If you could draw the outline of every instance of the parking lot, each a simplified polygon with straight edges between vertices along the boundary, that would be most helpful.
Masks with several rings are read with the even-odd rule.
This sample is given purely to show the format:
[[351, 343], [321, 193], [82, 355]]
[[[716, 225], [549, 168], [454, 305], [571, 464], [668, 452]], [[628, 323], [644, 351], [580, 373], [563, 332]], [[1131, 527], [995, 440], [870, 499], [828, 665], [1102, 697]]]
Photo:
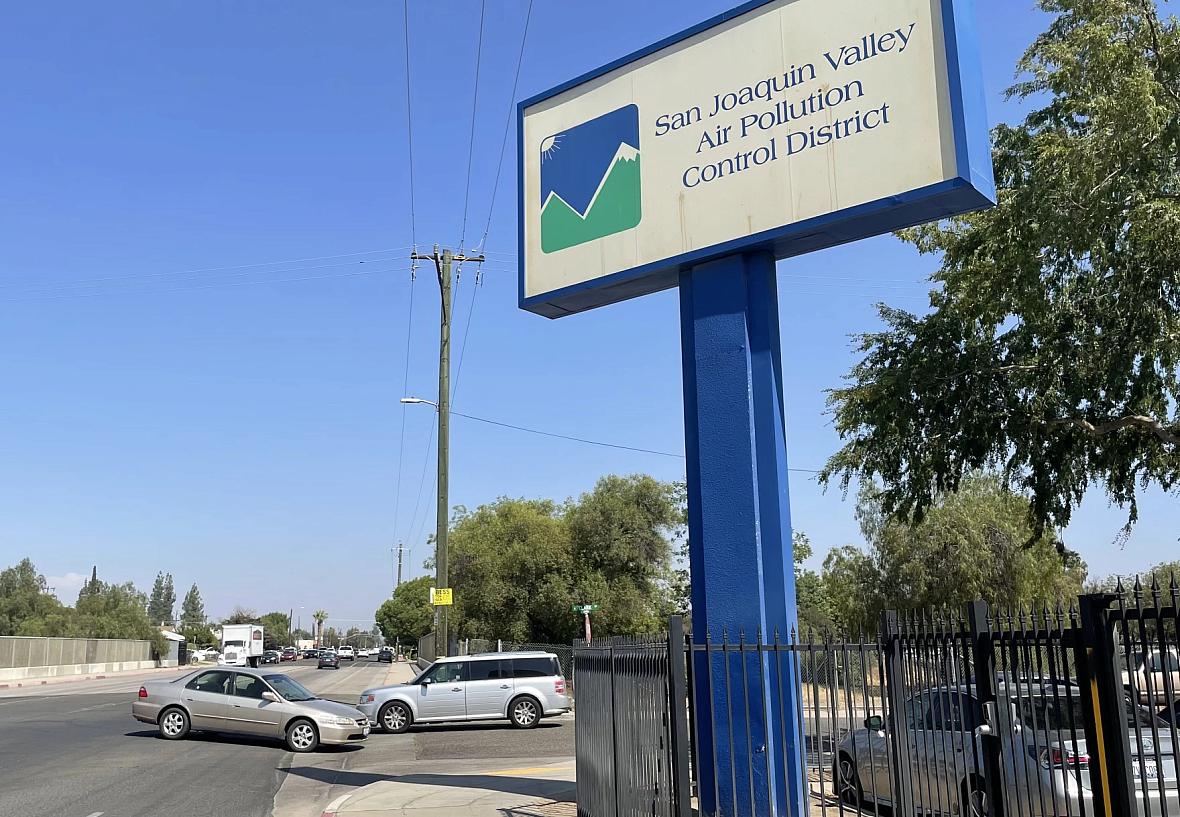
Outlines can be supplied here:
[[[363, 785], [383, 779], [406, 778], [428, 782], [436, 775], [492, 774], [497, 770], [574, 757], [573, 715], [545, 721], [528, 731], [514, 730], [506, 722], [421, 726], [403, 735], [373, 734], [363, 746], [325, 749], [310, 755], [294, 755], [277, 742], [199, 733], [175, 743], [158, 739], [153, 728], [133, 720], [129, 714], [131, 701], [143, 679], [171, 676], [139, 673], [122, 677], [60, 684], [0, 692], [0, 814], [20, 814], [35, 817], [90, 817], [95, 814], [150, 817], [170, 813], [233, 816], [319, 817], [328, 802]], [[410, 667], [360, 659], [337, 670], [317, 670], [314, 661], [289, 662], [270, 669], [287, 673], [321, 697], [354, 704], [361, 690], [409, 676]]]

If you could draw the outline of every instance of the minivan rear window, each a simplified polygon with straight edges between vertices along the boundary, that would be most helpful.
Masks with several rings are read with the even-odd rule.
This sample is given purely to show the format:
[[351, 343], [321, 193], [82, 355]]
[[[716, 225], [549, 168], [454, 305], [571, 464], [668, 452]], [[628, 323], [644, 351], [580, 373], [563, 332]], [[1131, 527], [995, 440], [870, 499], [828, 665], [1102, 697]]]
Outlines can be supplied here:
[[537, 657], [535, 658], [519, 658], [513, 659], [513, 678], [530, 678], [555, 676], [561, 674], [556, 659], [551, 657]]

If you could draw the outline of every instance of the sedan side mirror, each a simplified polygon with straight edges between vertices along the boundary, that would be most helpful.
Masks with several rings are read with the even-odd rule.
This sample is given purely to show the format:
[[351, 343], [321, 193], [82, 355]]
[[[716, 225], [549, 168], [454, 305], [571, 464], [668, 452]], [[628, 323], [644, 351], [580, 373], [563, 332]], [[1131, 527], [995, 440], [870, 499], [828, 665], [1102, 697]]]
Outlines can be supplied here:
[[878, 715], [872, 715], [864, 720], [864, 725], [867, 730], [879, 732], [884, 731], [885, 725], [883, 716]]
[[269, 702], [278, 703], [280, 699], [273, 691], [266, 690], [261, 693], [261, 699]]

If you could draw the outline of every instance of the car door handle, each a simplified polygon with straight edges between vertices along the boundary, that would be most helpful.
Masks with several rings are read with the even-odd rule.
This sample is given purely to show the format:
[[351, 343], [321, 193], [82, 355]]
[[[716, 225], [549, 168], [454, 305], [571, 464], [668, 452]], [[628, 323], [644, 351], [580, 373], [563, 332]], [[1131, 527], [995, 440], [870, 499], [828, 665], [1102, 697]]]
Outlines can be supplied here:
[[505, 684], [500, 686], [500, 689], [509, 689], [511, 688], [510, 685]]

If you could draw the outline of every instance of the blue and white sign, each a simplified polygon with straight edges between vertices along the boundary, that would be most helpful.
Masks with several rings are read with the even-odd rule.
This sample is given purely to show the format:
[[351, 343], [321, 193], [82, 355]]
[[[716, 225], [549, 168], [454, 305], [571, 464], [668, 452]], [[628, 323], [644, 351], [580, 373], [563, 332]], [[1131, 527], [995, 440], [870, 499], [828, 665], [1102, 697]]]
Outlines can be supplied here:
[[675, 286], [682, 271], [709, 260], [753, 249], [768, 249], [779, 259], [988, 206], [995, 196], [972, 0], [756, 0], [520, 104], [520, 306], [548, 317], [559, 317]]

